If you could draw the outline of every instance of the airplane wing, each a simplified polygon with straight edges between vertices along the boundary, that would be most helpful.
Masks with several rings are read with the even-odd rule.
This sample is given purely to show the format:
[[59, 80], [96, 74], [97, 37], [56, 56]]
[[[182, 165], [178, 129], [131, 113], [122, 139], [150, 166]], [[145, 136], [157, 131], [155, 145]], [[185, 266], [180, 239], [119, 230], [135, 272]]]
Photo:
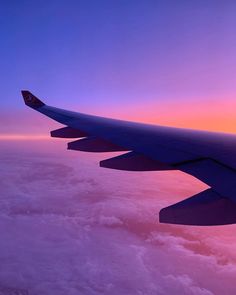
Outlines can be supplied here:
[[21, 91], [26, 105], [66, 126], [51, 132], [51, 137], [74, 138], [75, 140], [68, 143], [68, 149], [89, 152], [108, 152], [123, 151], [122, 155], [106, 159], [100, 162], [99, 166], [114, 169], [133, 171], [148, 171], [179, 170], [192, 175], [207, 184], [210, 188], [192, 197], [162, 209], [160, 213], [160, 222], [164, 223], [194, 225], [223, 225], [236, 223], [236, 135], [230, 134], [201, 131], [144, 124], [106, 118], [79, 113], [48, 106], [28, 91]]

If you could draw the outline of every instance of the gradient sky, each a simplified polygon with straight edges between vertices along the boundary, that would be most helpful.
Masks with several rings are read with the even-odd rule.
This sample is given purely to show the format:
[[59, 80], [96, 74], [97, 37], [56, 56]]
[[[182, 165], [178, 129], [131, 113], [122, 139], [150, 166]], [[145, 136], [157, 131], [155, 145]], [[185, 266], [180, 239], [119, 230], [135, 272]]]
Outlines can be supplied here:
[[20, 89], [28, 89], [50, 105], [106, 116], [173, 126], [231, 132], [236, 132], [236, 1], [200, 0], [196, 1], [184, 0], [141, 1], [121, 0], [67, 1], [47, 0], [0, 1], [0, 77], [1, 81], [0, 118], [0, 157], [1, 161], [0, 178], [0, 262], [0, 293], [9, 294], [56, 295], [135, 294], [235, 295], [236, 251], [235, 226], [201, 227], [176, 226], [158, 223], [158, 213], [160, 209], [189, 197], [205, 189], [205, 184], [181, 172], [157, 172], [135, 173], [98, 168], [98, 162], [113, 155], [98, 155], [67, 151], [65, 140], [41, 140], [60, 125], [26, 107], [20, 94]]
[[[10, 134], [27, 133], [27, 127], [37, 116], [24, 108], [19, 90], [28, 89], [52, 105], [102, 115], [167, 125], [223, 131], [236, 132], [235, 108], [236, 104], [236, 20], [235, 16], [236, 1], [201, 1], [157, 1], [84, 1], [22, 1], [1, 1], [0, 18], [1, 45], [0, 50], [1, 64], [0, 68], [1, 86], [1, 134]], [[31, 133], [40, 130], [32, 128]], [[26, 124], [23, 123], [31, 116]]]

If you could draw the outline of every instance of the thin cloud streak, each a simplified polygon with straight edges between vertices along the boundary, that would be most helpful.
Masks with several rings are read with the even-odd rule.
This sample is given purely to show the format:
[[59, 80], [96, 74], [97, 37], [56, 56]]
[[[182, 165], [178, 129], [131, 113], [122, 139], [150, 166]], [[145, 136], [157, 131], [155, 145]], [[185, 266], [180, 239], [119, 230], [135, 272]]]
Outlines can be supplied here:
[[20, 134], [0, 134], [0, 140], [3, 141], [10, 141], [8, 140], [15, 141], [21, 141], [21, 140], [26, 141], [37, 140], [35, 141], [43, 140], [47, 140], [51, 139], [50, 136], [44, 135], [38, 135]]

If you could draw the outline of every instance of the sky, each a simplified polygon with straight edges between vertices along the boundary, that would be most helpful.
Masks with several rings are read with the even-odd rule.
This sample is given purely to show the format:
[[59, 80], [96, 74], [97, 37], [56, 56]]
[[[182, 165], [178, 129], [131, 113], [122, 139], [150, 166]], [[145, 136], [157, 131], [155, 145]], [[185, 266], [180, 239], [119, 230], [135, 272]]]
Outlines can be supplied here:
[[[27, 128], [33, 120], [37, 121], [36, 115], [25, 109], [20, 94], [20, 89], [28, 89], [51, 105], [104, 116], [172, 126], [230, 132], [236, 132], [236, 121], [234, 113], [236, 102], [235, 96], [236, 92], [236, 59], [235, 55], [236, 45], [236, 21], [235, 16], [236, 2], [231, 0], [223, 1], [189, 1], [185, 0], [177, 1], [135, 1], [129, 0], [103, 1], [25, 1], [1, 1], [0, 22], [1, 45], [0, 49], [1, 65], [0, 69], [2, 98], [0, 102], [2, 126], [0, 130], [0, 134], [16, 134], [35, 133], [34, 127], [30, 130]], [[41, 135], [45, 132], [45, 128], [36, 132]]]
[[49, 139], [49, 131], [62, 126], [24, 106], [20, 90], [27, 89], [50, 105], [91, 114], [170, 126], [236, 133], [236, 38], [236, 1], [201, 0], [195, 1], [180, 0], [144, 1], [121, 0], [107, 1], [78, 0], [0, 1], [0, 79], [1, 83], [0, 116], [0, 278], [0, 295], [61, 295], [96, 295], [100, 294], [129, 295], [235, 295], [236, 254], [235, 225], [215, 227], [196, 227], [159, 224], [158, 215], [160, 209], [189, 197], [207, 188], [205, 184], [190, 176], [179, 171], [133, 173], [99, 168], [98, 162], [114, 154], [88, 154], [66, 150], [67, 140]]

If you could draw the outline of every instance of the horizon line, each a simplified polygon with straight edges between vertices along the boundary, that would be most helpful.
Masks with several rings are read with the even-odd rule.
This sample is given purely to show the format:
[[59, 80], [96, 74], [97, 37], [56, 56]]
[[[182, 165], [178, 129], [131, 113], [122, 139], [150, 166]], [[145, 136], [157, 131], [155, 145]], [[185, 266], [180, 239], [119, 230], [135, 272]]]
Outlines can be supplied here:
[[41, 140], [47, 140], [51, 139], [50, 135], [44, 135], [38, 134], [40, 135], [26, 134], [0, 134], [0, 140], [4, 141], [5, 140], [36, 140], [34, 141]]

